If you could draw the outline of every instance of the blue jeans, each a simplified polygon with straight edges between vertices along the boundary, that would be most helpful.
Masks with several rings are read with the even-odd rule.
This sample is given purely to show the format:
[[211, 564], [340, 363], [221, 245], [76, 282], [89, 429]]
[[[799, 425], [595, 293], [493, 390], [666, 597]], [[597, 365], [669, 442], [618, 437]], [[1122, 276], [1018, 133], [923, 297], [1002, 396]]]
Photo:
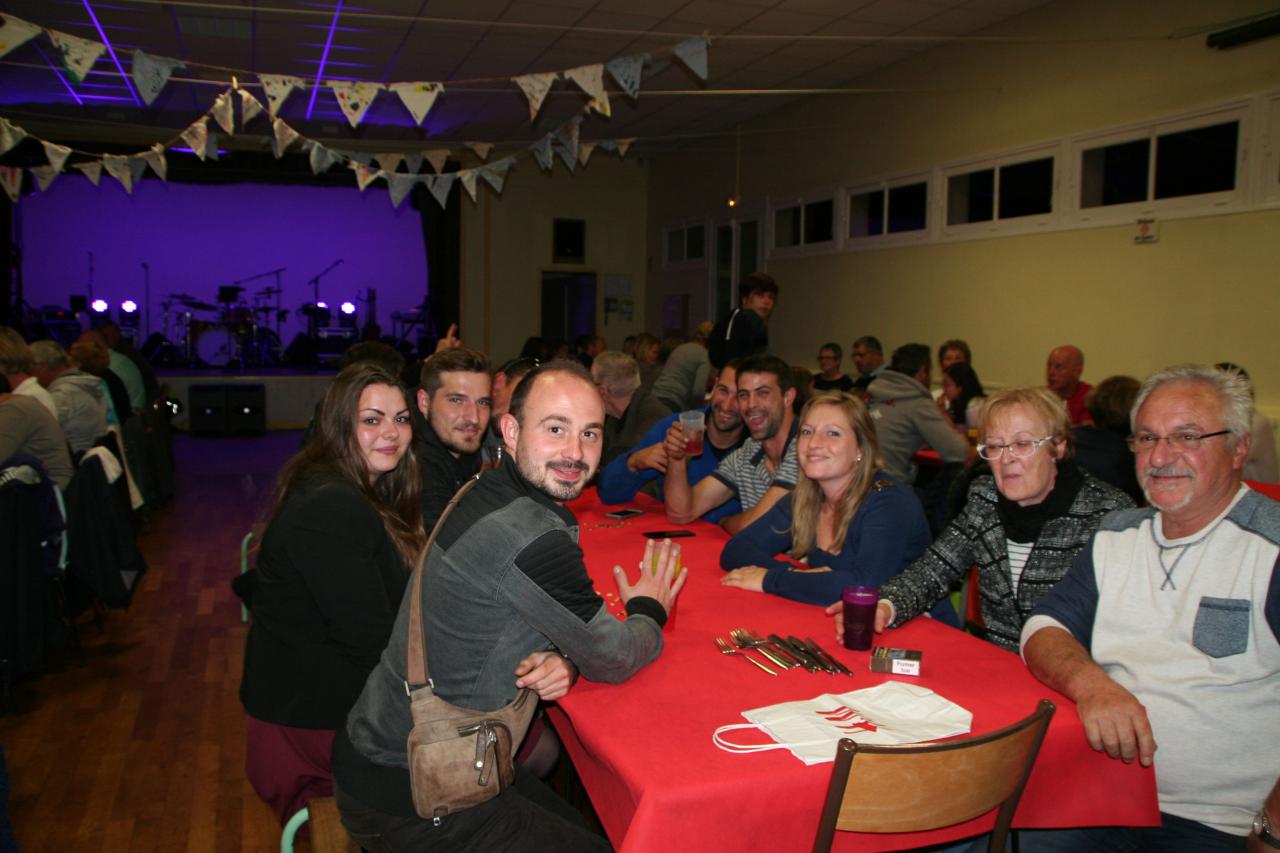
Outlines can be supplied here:
[[[1157, 827], [1098, 827], [1046, 830], [1015, 830], [1019, 853], [1219, 853], [1242, 853], [1246, 838], [1218, 831], [1200, 823], [1161, 812], [1161, 825]], [[987, 849], [987, 835], [972, 841], [967, 853], [984, 853]], [[1013, 849], [1011, 843], [1006, 845], [1006, 850]]]

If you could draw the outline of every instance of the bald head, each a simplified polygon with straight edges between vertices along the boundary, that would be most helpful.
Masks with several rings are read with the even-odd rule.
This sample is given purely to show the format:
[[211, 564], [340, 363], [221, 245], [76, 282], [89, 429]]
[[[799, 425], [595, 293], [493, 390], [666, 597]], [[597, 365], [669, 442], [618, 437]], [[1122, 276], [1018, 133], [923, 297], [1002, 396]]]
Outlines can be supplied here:
[[1067, 400], [1075, 391], [1083, 372], [1084, 356], [1080, 349], [1071, 345], [1063, 345], [1052, 350], [1048, 358], [1046, 370], [1046, 385], [1062, 398]]

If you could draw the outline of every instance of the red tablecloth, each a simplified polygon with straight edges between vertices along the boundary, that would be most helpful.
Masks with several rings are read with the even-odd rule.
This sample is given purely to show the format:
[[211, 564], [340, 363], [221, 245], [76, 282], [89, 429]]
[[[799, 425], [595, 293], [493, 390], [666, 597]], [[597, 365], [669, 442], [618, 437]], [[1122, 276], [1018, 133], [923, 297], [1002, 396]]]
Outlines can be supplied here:
[[[718, 557], [726, 537], [719, 529], [700, 522], [689, 527], [697, 536], [680, 540], [690, 575], [678, 602], [661, 657], [622, 686], [581, 681], [549, 712], [615, 848], [624, 851], [713, 850], [810, 850], [832, 764], [807, 766], [784, 750], [751, 755], [730, 754], [715, 747], [710, 735], [720, 725], [743, 722], [741, 710], [875, 685], [891, 677], [868, 671], [868, 652], [849, 652], [835, 642], [831, 622], [817, 607], [722, 586]], [[1030, 713], [1040, 698], [1050, 698], [1059, 706], [1013, 824], [1022, 828], [1158, 823], [1153, 771], [1115, 761], [1089, 748], [1073, 704], [1033, 678], [1017, 656], [923, 617], [879, 637], [876, 643], [925, 651], [920, 678], [900, 677], [929, 688], [974, 712], [973, 733], [993, 731]], [[671, 529], [658, 504], [641, 500], [647, 514], [617, 526], [590, 491], [570, 507], [579, 520], [587, 566], [599, 591], [619, 610], [611, 567], [621, 563], [635, 579], [646, 531]], [[771, 677], [745, 661], [719, 654], [713, 641], [735, 627], [813, 638], [856, 673], [855, 677], [812, 674], [798, 668]], [[837, 835], [838, 850], [900, 849], [965, 837], [990, 829], [992, 816], [947, 829], [907, 835]], [[744, 732], [739, 739], [769, 740], [763, 733]]]

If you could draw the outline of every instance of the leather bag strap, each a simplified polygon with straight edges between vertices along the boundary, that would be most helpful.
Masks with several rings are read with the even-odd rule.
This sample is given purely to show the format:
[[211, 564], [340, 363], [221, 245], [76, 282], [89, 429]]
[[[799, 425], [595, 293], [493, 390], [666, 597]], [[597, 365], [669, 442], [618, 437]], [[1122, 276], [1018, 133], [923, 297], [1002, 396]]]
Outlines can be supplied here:
[[411, 691], [429, 683], [429, 675], [427, 665], [425, 635], [422, 618], [421, 605], [421, 586], [425, 565], [433, 545], [446, 520], [460, 500], [478, 480], [478, 476], [472, 478], [459, 489], [451, 499], [435, 525], [415, 568], [411, 589], [410, 618], [407, 640], [407, 686]]

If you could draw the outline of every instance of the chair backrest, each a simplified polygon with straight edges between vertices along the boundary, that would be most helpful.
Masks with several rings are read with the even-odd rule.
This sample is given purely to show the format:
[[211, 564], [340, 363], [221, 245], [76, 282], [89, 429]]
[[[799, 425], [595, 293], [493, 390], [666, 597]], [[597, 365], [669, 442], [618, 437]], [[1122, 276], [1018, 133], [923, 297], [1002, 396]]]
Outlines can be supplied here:
[[966, 821], [1000, 807], [989, 850], [1001, 853], [1015, 810], [1056, 706], [1042, 699], [1033, 714], [1007, 727], [985, 735], [916, 746], [860, 746], [850, 739], [840, 740], [814, 851], [829, 851], [836, 829], [872, 833], [903, 833], [938, 828]]

